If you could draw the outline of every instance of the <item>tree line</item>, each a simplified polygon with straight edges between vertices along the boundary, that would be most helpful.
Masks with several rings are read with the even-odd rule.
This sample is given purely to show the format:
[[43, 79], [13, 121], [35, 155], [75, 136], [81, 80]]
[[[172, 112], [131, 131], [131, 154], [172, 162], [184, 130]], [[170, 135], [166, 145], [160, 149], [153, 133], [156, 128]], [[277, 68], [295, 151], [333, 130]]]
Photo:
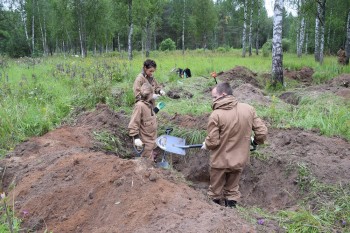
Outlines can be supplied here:
[[[242, 49], [242, 56], [258, 54], [261, 47], [269, 41], [272, 45], [274, 21], [274, 17], [268, 17], [263, 0], [113, 0], [1, 0], [0, 5], [0, 50], [1, 54], [13, 57], [30, 56], [47, 56], [56, 53], [77, 54], [85, 58], [89, 53], [103, 53], [113, 51], [127, 51], [131, 60], [134, 50], [143, 51], [148, 57], [151, 51], [159, 49], [161, 42], [167, 39], [172, 39], [177, 50], [198, 49], [236, 48]], [[341, 45], [349, 50], [350, 18], [350, 1], [346, 0], [288, 0], [288, 7], [298, 14], [294, 15], [283, 7], [284, 3], [278, 2], [281, 6], [282, 25], [280, 33], [286, 44], [283, 49], [295, 52], [300, 56], [304, 53], [314, 53], [316, 60], [322, 63], [324, 54], [335, 54]]]

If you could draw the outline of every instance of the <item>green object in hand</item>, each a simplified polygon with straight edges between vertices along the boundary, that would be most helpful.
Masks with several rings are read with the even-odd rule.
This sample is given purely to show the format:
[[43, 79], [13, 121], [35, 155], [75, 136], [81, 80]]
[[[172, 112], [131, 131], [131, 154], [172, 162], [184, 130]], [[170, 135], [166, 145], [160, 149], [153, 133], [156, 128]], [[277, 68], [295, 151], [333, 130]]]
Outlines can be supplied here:
[[157, 105], [157, 108], [160, 110], [164, 108], [165, 107], [165, 103], [161, 102], [160, 101]]

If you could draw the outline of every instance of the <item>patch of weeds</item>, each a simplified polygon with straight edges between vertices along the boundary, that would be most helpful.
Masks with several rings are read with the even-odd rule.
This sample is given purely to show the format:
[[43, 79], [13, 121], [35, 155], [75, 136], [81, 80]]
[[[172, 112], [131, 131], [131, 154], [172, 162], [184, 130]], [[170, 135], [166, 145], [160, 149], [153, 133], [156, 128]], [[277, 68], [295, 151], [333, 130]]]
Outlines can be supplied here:
[[256, 151], [251, 151], [251, 154], [250, 152], [251, 157], [255, 158], [262, 161], [266, 161], [272, 156], [266, 153], [259, 152], [258, 150], [254, 150]]
[[186, 144], [201, 144], [204, 140], [207, 134], [206, 130], [191, 129], [187, 129], [179, 128], [174, 132], [174, 135], [178, 137], [185, 138], [186, 140]]
[[0, 219], [0, 232], [5, 233], [16, 233], [20, 231], [20, 226], [21, 220], [14, 215], [13, 208], [8, 205], [8, 199], [5, 194], [6, 193], [1, 193], [0, 202], [1, 202]]
[[122, 145], [118, 138], [117, 138], [113, 135], [110, 133], [106, 131], [97, 132], [93, 131], [94, 139], [98, 141], [99, 142], [97, 146], [97, 147], [102, 149], [103, 150], [115, 153], [120, 153], [121, 151]]
[[298, 174], [297, 179], [296, 181], [299, 187], [302, 191], [306, 191], [312, 187], [315, 183], [315, 179], [316, 178], [312, 177], [310, 169], [303, 163], [298, 163], [297, 166], [297, 170]]

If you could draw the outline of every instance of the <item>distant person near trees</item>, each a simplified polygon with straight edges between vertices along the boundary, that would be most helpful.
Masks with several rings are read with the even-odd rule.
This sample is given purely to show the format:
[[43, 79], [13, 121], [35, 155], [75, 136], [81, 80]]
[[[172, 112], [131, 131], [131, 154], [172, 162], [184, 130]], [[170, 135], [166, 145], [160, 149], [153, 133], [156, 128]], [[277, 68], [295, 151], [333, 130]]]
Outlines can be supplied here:
[[[224, 82], [215, 86], [211, 93], [213, 102], [212, 107], [213, 111], [209, 117], [207, 129], [208, 134], [203, 143], [202, 149], [206, 149], [210, 150], [210, 181], [208, 195], [215, 203], [220, 204], [224, 197], [225, 207], [236, 207], [236, 204], [241, 195], [239, 189], [239, 181], [243, 170], [249, 160], [250, 146], [252, 142], [255, 146], [258, 144], [263, 144], [267, 136], [267, 128], [261, 119], [257, 115], [255, 109], [251, 106], [247, 104], [238, 102], [236, 98], [232, 95], [232, 89], [228, 83]], [[252, 131], [254, 131], [253, 142], [251, 137]]]
[[155, 108], [155, 99], [156, 99], [160, 96], [164, 96], [165, 94], [164, 90], [163, 90], [154, 77], [154, 73], [156, 70], [157, 66], [155, 61], [150, 59], [146, 59], [148, 60], [144, 61], [142, 72], [137, 76], [135, 80], [133, 85], [133, 89], [134, 95], [137, 101], [141, 99], [141, 87], [144, 83], [148, 83], [152, 86], [153, 92], [151, 103], [152, 103]]
[[347, 64], [346, 63], [346, 53], [344, 49], [344, 47], [340, 47], [340, 48], [337, 53], [338, 59], [338, 64], [343, 65]]

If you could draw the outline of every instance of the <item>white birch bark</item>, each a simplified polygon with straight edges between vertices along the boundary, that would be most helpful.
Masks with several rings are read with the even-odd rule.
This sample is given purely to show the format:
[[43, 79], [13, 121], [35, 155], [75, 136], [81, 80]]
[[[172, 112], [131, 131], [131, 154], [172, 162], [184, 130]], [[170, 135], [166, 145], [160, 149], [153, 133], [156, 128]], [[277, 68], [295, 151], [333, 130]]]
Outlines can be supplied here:
[[319, 61], [320, 59], [320, 50], [319, 46], [320, 46], [319, 40], [320, 34], [320, 26], [319, 28], [320, 22], [319, 18], [320, 16], [320, 6], [317, 2], [317, 12], [315, 22], [315, 49], [314, 51], [315, 61]]
[[26, 40], [28, 44], [27, 44], [30, 50], [32, 49], [30, 43], [28, 31], [27, 24], [27, 16], [24, 8], [24, 4], [23, 0], [21, 0], [20, 2], [19, 0], [20, 10], [20, 14], [24, 29]]
[[244, 20], [243, 25], [242, 42], [242, 57], [245, 57], [246, 51], [246, 36], [247, 20], [247, 10], [248, 0], [245, 0], [244, 5]]
[[274, 11], [273, 28], [272, 49], [272, 74], [273, 84], [275, 87], [277, 83], [282, 83], [280, 84], [284, 85], [283, 74], [283, 59], [282, 40], [283, 10], [283, 4], [284, 4], [283, 0], [275, 0]]
[[304, 0], [300, 0], [298, 6], [298, 13], [300, 21], [300, 24], [298, 29], [297, 38], [297, 56], [300, 57], [302, 56], [304, 40], [305, 40], [305, 19], [304, 14], [302, 14], [300, 9], [303, 5], [304, 4]]
[[133, 56], [132, 53], [132, 40], [133, 28], [132, 11], [132, 0], [128, 0], [128, 8], [129, 20], [129, 24], [128, 41], [128, 59], [131, 60], [132, 60]]
[[183, 0], [183, 10], [182, 25], [182, 53], [184, 56], [185, 52], [185, 24], [186, 10], [185, 12], [186, 6], [186, 0]]
[[43, 13], [43, 22], [44, 20], [43, 25], [40, 18], [41, 13], [40, 8], [38, 2], [39, 1], [36, 1], [36, 5], [37, 7], [39, 24], [42, 40], [43, 52], [44, 56], [47, 56], [48, 54], [48, 52], [46, 40], [46, 31], [45, 27], [46, 25], [45, 20], [45, 16]]
[[146, 38], [145, 43], [146, 57], [148, 58], [150, 55], [151, 39], [150, 21], [148, 20], [147, 19], [146, 26]]
[[[308, 53], [308, 47], [309, 39], [308, 35], [310, 34], [306, 33], [305, 38], [305, 52], [306, 56]], [[306, 28], [306, 23], [305, 26]]]
[[298, 43], [298, 47], [297, 56], [300, 57], [302, 56], [302, 53], [305, 36], [305, 19], [303, 16], [301, 19], [299, 32], [298, 41], [299, 39]]
[[120, 37], [120, 35], [118, 32], [117, 36], [118, 50], [118, 52], [121, 52]]
[[258, 11], [257, 23], [256, 38], [256, 55], [260, 54], [259, 53], [259, 41], [260, 25], [260, 20], [261, 8], [259, 2], [259, 0], [257, 1], [258, 5], [257, 7]]
[[248, 43], [249, 49], [248, 47], [249, 51], [249, 56], [252, 56], [252, 28], [253, 14], [253, 10], [254, 0], [251, 0], [250, 9], [250, 19], [249, 32]]
[[347, 24], [347, 36], [345, 48], [346, 52], [346, 65], [350, 64], [349, 63], [350, 51], [350, 9], [348, 13]]
[[325, 16], [326, 6], [326, 0], [322, 0], [321, 3], [320, 9], [321, 8], [320, 14], [321, 12], [320, 19], [320, 53], [320, 64], [323, 64], [324, 57], [324, 53], [325, 35], [325, 28], [326, 20]]
[[34, 8], [35, 10], [34, 2], [31, 4], [33, 5], [32, 8], [33, 9], [32, 16], [32, 39], [31, 37], [32, 41], [32, 56], [34, 56], [35, 48], [35, 26], [34, 28], [35, 23]]

